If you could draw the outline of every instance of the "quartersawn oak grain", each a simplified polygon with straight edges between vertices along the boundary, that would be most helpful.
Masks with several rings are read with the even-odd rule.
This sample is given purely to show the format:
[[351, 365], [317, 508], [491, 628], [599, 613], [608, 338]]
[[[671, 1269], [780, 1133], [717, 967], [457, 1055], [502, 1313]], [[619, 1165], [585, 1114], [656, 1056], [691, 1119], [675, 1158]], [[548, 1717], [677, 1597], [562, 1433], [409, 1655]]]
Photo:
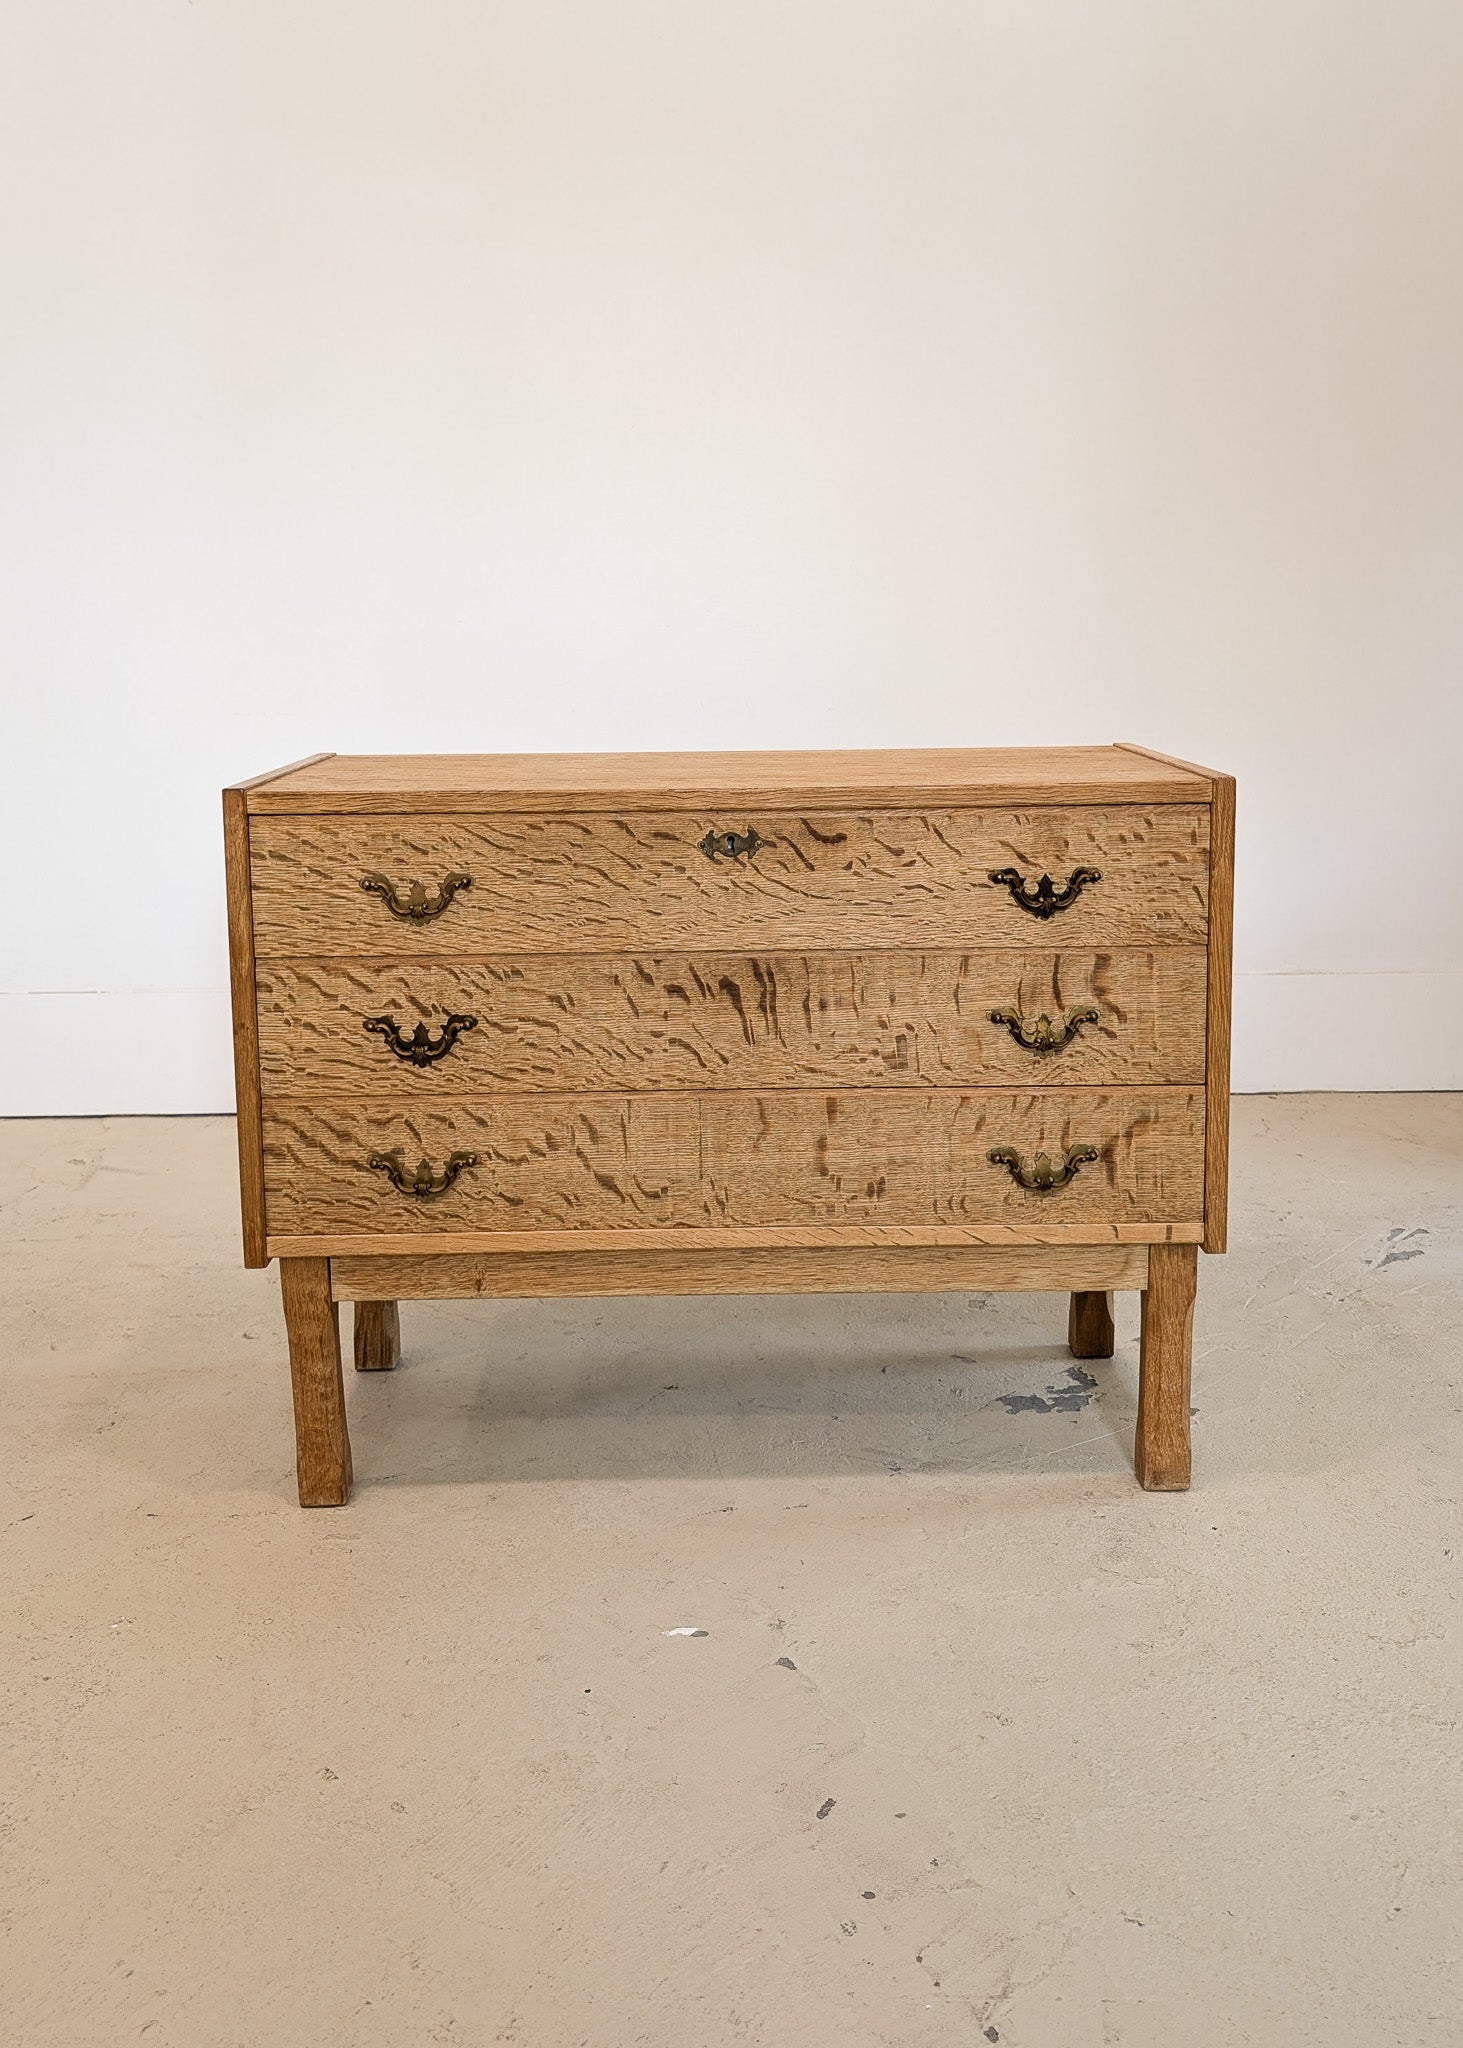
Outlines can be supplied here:
[[970, 1223], [958, 1225], [724, 1226], [709, 1228], [436, 1231], [429, 1235], [355, 1231], [307, 1235], [272, 1235], [268, 1241], [272, 1257], [392, 1257], [544, 1252], [556, 1255], [581, 1251], [625, 1251], [821, 1249], [853, 1251], [861, 1247], [981, 1246], [1001, 1249], [1150, 1246], [1155, 1243], [1199, 1243], [1203, 1223], [1135, 1224], [1106, 1220], [1086, 1223]]
[[1149, 1254], [1146, 1246], [994, 1249], [981, 1247], [767, 1248], [762, 1249], [516, 1253], [335, 1258], [330, 1262], [333, 1298], [358, 1301], [357, 1315], [382, 1290], [396, 1299], [632, 1295], [648, 1293], [725, 1294], [776, 1292], [990, 1291], [1143, 1288], [1147, 1283]]
[[251, 812], [365, 813], [420, 810], [475, 813], [536, 810], [702, 809], [751, 802], [797, 809], [807, 804], [879, 807], [1180, 802], [1208, 801], [1207, 779], [1202, 772], [1157, 758], [1137, 761], [1129, 749], [1111, 747], [860, 750], [452, 756], [339, 756], [277, 772], [250, 799]]
[[[260, 1073], [266, 1099], [390, 1095], [404, 1103], [484, 1093], [834, 1086], [1203, 1084], [1205, 1068], [1204, 1000], [1206, 955], [1200, 947], [1086, 953], [1040, 952], [514, 957], [479, 962], [267, 961], [257, 967]], [[476, 1018], [439, 1061], [420, 1067], [400, 1058], [364, 1020], [388, 1015], [406, 1035], [425, 1022], [437, 1040], [447, 1016]], [[1060, 1051], [1042, 1054], [1023, 1047], [990, 1011], [1013, 1007], [1031, 1029], [1044, 1014], [1058, 1026], [1076, 1010], [1096, 1009]]]
[[[692, 949], [898, 947], [1026, 947], [1040, 935], [1065, 950], [1206, 943], [1209, 807], [1173, 806], [902, 813], [729, 814], [735, 831], [753, 828], [769, 843], [737, 860], [707, 858], [700, 842], [729, 815], [624, 812], [616, 815], [254, 819], [250, 836], [258, 956], [476, 957], [517, 952], [564, 954]], [[472, 876], [440, 915], [419, 925], [393, 916], [380, 896], [361, 889], [362, 877], [378, 871], [400, 889], [417, 880], [433, 891], [449, 872]], [[1068, 907], [1047, 920], [1033, 919], [989, 873], [1012, 867], [1032, 886], [1047, 872], [1060, 884], [1083, 865], [1101, 872]]]
[[[265, 1117], [265, 1175], [271, 1230], [286, 1234], [547, 1230], [876, 1223], [906, 1224], [1189, 1223], [1201, 1220], [1203, 1092], [1199, 1090], [929, 1090], [573, 1096], [524, 1095], [402, 1110], [383, 1103], [272, 1104]], [[1051, 1194], [1030, 1193], [986, 1154], [995, 1145], [1013, 1145], [1024, 1159], [1091, 1143], [1102, 1155]], [[397, 1150], [409, 1170], [423, 1155], [439, 1167], [453, 1151], [471, 1151], [477, 1159], [439, 1198], [422, 1200], [399, 1191], [367, 1161]]]

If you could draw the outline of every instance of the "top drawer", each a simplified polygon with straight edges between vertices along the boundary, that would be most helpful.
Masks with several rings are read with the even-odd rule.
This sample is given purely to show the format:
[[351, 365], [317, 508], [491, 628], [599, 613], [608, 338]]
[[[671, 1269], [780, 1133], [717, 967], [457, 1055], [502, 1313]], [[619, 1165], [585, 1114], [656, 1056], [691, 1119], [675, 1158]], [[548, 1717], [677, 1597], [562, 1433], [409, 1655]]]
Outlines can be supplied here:
[[260, 956], [474, 956], [504, 952], [593, 953], [629, 947], [1013, 946], [1037, 937], [1054, 948], [1203, 943], [1208, 918], [1209, 807], [1162, 805], [721, 817], [700, 814], [264, 817], [250, 822], [255, 949]]

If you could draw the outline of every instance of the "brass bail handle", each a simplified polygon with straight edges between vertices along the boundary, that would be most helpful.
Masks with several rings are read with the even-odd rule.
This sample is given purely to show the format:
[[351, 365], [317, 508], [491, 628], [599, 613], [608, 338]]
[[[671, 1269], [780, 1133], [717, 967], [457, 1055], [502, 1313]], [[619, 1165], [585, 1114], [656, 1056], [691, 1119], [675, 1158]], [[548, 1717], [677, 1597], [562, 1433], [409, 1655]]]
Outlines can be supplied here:
[[363, 1019], [364, 1031], [382, 1036], [391, 1052], [399, 1059], [423, 1068], [445, 1057], [461, 1034], [476, 1028], [477, 1020], [473, 1015], [455, 1013], [448, 1016], [434, 1039], [426, 1022], [419, 1022], [409, 1034], [389, 1014]]
[[471, 887], [472, 875], [461, 872], [450, 873], [443, 878], [430, 897], [421, 881], [413, 880], [408, 885], [405, 895], [383, 874], [374, 871], [361, 878], [361, 890], [381, 896], [393, 917], [420, 924], [440, 916], [449, 906], [458, 893]]
[[439, 1172], [425, 1156], [414, 1169], [406, 1168], [401, 1150], [397, 1149], [387, 1153], [373, 1153], [366, 1162], [368, 1169], [383, 1172], [400, 1192], [419, 1199], [428, 1199], [442, 1194], [449, 1189], [463, 1170], [478, 1165], [477, 1155], [469, 1151], [453, 1150]]
[[1075, 1175], [1082, 1164], [1097, 1160], [1101, 1154], [1095, 1146], [1080, 1144], [1069, 1147], [1054, 1161], [1045, 1151], [1037, 1151], [1029, 1165], [1014, 1147], [1005, 1144], [991, 1149], [987, 1156], [990, 1163], [1006, 1167], [1015, 1181], [1024, 1189], [1040, 1194], [1050, 1193], [1066, 1185]]
[[1017, 905], [1035, 917], [1045, 920], [1074, 904], [1085, 886], [1102, 881], [1101, 871], [1080, 865], [1071, 871], [1066, 883], [1059, 890], [1048, 873], [1043, 873], [1033, 887], [1025, 879], [1017, 869], [1009, 867], [989, 872], [988, 879], [994, 884], [1008, 888]]
[[1084, 1023], [1099, 1022], [1099, 1013], [1094, 1007], [1084, 1006], [1072, 1009], [1059, 1025], [1054, 1026], [1050, 1017], [1043, 1013], [1030, 1027], [1026, 1024], [1019, 1010], [1013, 1007], [994, 1009], [989, 1014], [990, 1022], [1007, 1027], [1018, 1045], [1039, 1055], [1046, 1055], [1059, 1051], [1072, 1041]]

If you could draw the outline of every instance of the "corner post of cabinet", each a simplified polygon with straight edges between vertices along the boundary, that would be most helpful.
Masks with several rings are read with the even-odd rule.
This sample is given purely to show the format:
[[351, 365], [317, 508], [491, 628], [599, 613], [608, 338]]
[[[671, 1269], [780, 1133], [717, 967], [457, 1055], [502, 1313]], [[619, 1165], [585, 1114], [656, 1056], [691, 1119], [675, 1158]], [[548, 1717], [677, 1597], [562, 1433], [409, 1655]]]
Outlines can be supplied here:
[[1235, 817], [1236, 783], [1232, 776], [1214, 775], [1210, 809], [1210, 878], [1207, 969], [1204, 1224], [1202, 1247], [1206, 1253], [1223, 1253], [1227, 1242], [1228, 1166], [1229, 1144]]
[[269, 1263], [266, 1250], [261, 1089], [247, 787], [235, 786], [222, 791], [230, 964], [230, 981], [244, 1265], [259, 1269]]

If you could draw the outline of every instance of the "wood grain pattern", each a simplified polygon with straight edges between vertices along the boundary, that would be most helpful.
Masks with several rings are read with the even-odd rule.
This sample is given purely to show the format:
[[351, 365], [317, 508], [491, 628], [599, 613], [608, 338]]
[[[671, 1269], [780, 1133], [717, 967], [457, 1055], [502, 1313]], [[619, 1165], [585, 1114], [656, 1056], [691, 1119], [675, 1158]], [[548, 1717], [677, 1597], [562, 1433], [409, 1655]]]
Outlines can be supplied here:
[[262, 1146], [260, 1061], [257, 1022], [249, 832], [244, 790], [232, 788], [222, 791], [232, 1023], [243, 1258], [246, 1269], [267, 1265]]
[[357, 1371], [386, 1371], [394, 1369], [400, 1359], [400, 1325], [397, 1298], [358, 1299], [353, 1319], [353, 1344], [354, 1366]]
[[1142, 1289], [1149, 1278], [1147, 1247], [1066, 1249], [954, 1247], [811, 1249], [623, 1251], [333, 1258], [330, 1265], [334, 1299], [365, 1303], [386, 1290], [399, 1299], [836, 1292]]
[[1074, 1357], [1086, 1359], [1108, 1359], [1115, 1354], [1115, 1332], [1111, 1292], [1104, 1290], [1078, 1290], [1071, 1292], [1068, 1325], [1068, 1345]]
[[[271, 1228], [285, 1234], [389, 1230], [408, 1235], [467, 1230], [558, 1230], [890, 1223], [900, 1225], [1200, 1222], [1202, 1195], [1202, 1090], [1177, 1088], [1144, 1090], [950, 1090], [569, 1096], [525, 1095], [403, 1110], [372, 1103], [274, 1104], [265, 1117], [265, 1176]], [[992, 1145], [1013, 1144], [1025, 1159], [1085, 1142], [1103, 1155], [1050, 1195], [1030, 1193], [986, 1156]], [[437, 1199], [415, 1200], [366, 1165], [371, 1155], [399, 1150], [409, 1170], [423, 1155], [440, 1165], [455, 1150], [473, 1151], [478, 1161]]]
[[[272, 961], [257, 968], [261, 1075], [266, 1099], [390, 1094], [405, 1102], [492, 1093], [830, 1086], [1202, 1084], [1206, 955], [1200, 947], [1075, 954], [1047, 952], [516, 957], [477, 962]], [[439, 1062], [420, 1068], [398, 1058], [363, 1020], [387, 1014], [408, 1034], [422, 1021], [436, 1034], [452, 1013], [478, 1020]], [[1099, 1011], [1061, 1051], [1043, 1055], [1024, 1048], [989, 1013], [1007, 1005], [1032, 1025], [1044, 1013], [1058, 1023], [1079, 1007]]]
[[329, 1264], [324, 1258], [282, 1259], [280, 1276], [289, 1347], [296, 1435], [298, 1491], [301, 1506], [337, 1506], [348, 1500], [352, 1482], [351, 1451], [346, 1421], [337, 1306], [331, 1296]]
[[[484, 957], [513, 951], [564, 954], [716, 948], [1031, 946], [1036, 934], [1066, 950], [1206, 943], [1209, 808], [1178, 804], [1151, 807], [863, 814], [735, 814], [737, 831], [753, 825], [770, 843], [742, 860], [707, 859], [698, 842], [720, 821], [702, 813], [553, 816], [255, 819], [250, 827], [257, 954], [265, 956]], [[397, 918], [359, 884], [373, 870], [401, 886], [418, 879], [431, 888], [454, 870], [473, 877], [440, 916], [419, 925]], [[1033, 883], [1046, 871], [1059, 881], [1084, 864], [1102, 872], [1071, 907], [1042, 922], [1022, 910], [989, 871], [1012, 866]]]
[[1235, 808], [1236, 786], [1232, 777], [1215, 777], [1211, 816], [1211, 917], [1208, 936], [1205, 1186], [1203, 1249], [1211, 1254], [1226, 1250], [1230, 1097]]
[[267, 1264], [262, 1161], [261, 1088], [255, 983], [252, 883], [247, 805], [249, 794], [278, 777], [316, 766], [332, 756], [317, 754], [235, 784], [222, 792], [233, 1048], [236, 1089], [236, 1120], [244, 1267], [257, 1269]]
[[1155, 1246], [1150, 1253], [1149, 1283], [1142, 1297], [1139, 1400], [1135, 1447], [1135, 1470], [1141, 1485], [1150, 1490], [1183, 1490], [1189, 1486], [1191, 1473], [1191, 1428], [1190, 1423], [1192, 1324], [1197, 1278], [1197, 1249], [1192, 1246]]
[[613, 811], [624, 808], [696, 810], [751, 801], [797, 809], [807, 804], [881, 807], [1003, 804], [1197, 801], [1208, 795], [1194, 771], [1111, 747], [444, 756], [332, 756], [320, 764], [278, 772], [250, 798], [253, 812], [366, 813], [376, 812]]
[[997, 1248], [1143, 1247], [1158, 1243], [1199, 1243], [1203, 1223], [1128, 1224], [1105, 1220], [1085, 1223], [982, 1223], [953, 1226], [854, 1225], [848, 1226], [780, 1226], [543, 1231], [439, 1230], [426, 1237], [420, 1232], [356, 1231], [272, 1235], [268, 1240], [271, 1257], [390, 1257], [516, 1253], [568, 1254], [583, 1251], [842, 1249], [973, 1245]]

